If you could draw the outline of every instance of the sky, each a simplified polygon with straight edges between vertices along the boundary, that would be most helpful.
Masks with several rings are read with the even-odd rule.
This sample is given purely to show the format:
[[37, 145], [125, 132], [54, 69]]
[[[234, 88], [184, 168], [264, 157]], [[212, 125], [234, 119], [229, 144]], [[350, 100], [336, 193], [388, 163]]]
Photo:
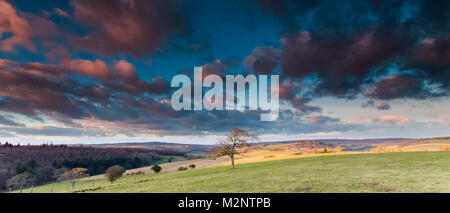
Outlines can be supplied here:
[[[0, 142], [31, 144], [50, 143], [97, 143], [154, 141], [205, 144], [212, 144], [233, 128], [242, 128], [259, 136], [261, 141], [272, 141], [329, 138], [416, 138], [450, 136], [450, 24], [450, 5], [445, 1], [395, 1], [369, 0], [365, 1], [223, 0], [212, 1], [202, 0], [183, 1], [179, 0], [46, 0], [0, 0]], [[204, 74], [228, 75], [233, 74], [280, 75], [280, 114], [276, 121], [260, 121], [260, 111], [174, 111], [169, 100], [176, 89], [170, 87], [171, 79], [179, 73], [193, 77], [194, 67], [202, 67]]]

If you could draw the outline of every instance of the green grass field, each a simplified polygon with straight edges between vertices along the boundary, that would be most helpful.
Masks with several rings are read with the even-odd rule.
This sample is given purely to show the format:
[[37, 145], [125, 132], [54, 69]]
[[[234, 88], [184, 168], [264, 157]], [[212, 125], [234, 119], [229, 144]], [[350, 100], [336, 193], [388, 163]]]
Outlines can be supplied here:
[[[137, 176], [125, 176], [119, 181], [111, 184], [103, 180], [78, 182], [72, 191], [70, 184], [62, 183], [50, 184], [33, 188], [33, 193], [43, 193], [50, 192], [53, 184], [53, 192], [70, 192], [83, 190], [87, 192], [110, 192], [114, 193], [127, 192], [144, 192], [148, 193], [155, 192], [210, 192], [214, 193], [227, 192], [262, 192], [374, 192], [450, 192], [450, 152], [445, 150], [440, 152], [414, 152], [396, 153], [362, 154], [327, 156], [281, 160], [237, 165], [236, 169], [231, 169], [227, 167], [215, 167], [160, 174], [152, 174]], [[31, 189], [27, 189], [22, 192], [30, 192]]]

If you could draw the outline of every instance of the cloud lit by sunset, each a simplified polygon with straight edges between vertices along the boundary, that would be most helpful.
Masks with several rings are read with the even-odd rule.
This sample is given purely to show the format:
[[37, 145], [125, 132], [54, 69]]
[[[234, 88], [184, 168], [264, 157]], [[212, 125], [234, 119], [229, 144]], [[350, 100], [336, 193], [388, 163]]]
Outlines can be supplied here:
[[[245, 128], [260, 135], [261, 140], [288, 140], [296, 138], [326, 138], [332, 137], [353, 138], [407, 137], [429, 137], [448, 136], [450, 113], [450, 58], [449, 5], [442, 6], [429, 1], [315, 1], [311, 3], [296, 3], [290, 0], [282, 1], [249, 0], [235, 1], [183, 1], [95, 0], [62, 0], [51, 4], [32, 1], [0, 0], [0, 142], [7, 141], [14, 143], [71, 143], [84, 142], [165, 141], [188, 143], [216, 143], [216, 136], [230, 131], [233, 127]], [[222, 76], [235, 74], [280, 75], [280, 110], [278, 120], [271, 122], [260, 122], [260, 110], [232, 111], [176, 111], [171, 107], [170, 98], [175, 89], [169, 86], [173, 76], [183, 74], [193, 78], [194, 67], [202, 67], [204, 76], [211, 74]], [[346, 9], [343, 13], [328, 14], [335, 9]]]

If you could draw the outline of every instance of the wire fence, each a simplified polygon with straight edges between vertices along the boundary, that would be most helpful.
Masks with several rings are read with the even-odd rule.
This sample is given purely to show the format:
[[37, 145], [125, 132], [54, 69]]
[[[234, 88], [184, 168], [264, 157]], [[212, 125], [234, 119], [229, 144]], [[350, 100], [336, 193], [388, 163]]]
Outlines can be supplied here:
[[14, 189], [10, 187], [7, 192], [12, 193], [64, 193], [81, 192], [85, 192], [94, 191], [100, 189], [104, 187], [113, 185], [126, 183], [139, 182], [144, 179], [143, 175], [135, 175], [133, 176], [124, 176], [118, 179], [112, 183], [106, 179], [81, 180], [73, 181], [69, 181], [55, 182], [53, 183], [33, 186], [26, 188], [18, 188]]

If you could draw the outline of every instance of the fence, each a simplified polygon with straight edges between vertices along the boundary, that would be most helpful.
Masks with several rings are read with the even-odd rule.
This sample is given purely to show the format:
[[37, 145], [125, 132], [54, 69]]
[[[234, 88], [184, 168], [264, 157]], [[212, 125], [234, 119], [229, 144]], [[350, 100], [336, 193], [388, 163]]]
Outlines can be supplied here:
[[145, 179], [144, 175], [135, 175], [131, 176], [124, 176], [120, 178], [113, 183], [110, 182], [106, 179], [83, 180], [73, 181], [54, 182], [54, 183], [32, 186], [28, 188], [19, 188], [15, 189], [9, 188], [7, 192], [14, 193], [62, 193], [77, 192], [94, 191], [99, 188], [113, 185], [114, 184], [121, 184], [126, 183], [137, 182], [141, 181]]

